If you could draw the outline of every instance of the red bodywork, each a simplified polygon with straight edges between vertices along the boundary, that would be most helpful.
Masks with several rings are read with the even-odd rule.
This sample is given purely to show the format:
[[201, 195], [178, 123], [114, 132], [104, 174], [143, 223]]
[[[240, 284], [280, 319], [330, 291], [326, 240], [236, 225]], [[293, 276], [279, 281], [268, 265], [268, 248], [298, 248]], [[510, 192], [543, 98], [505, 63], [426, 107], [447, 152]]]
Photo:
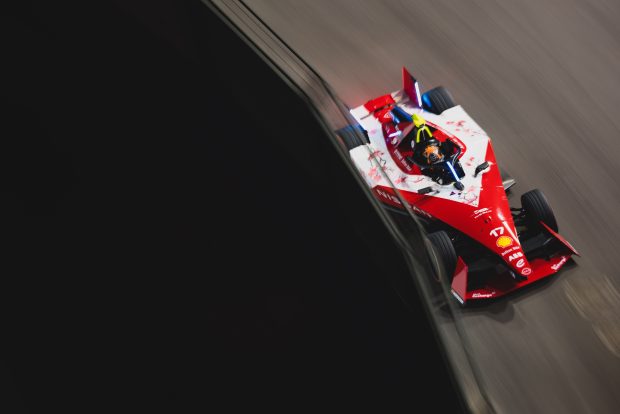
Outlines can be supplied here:
[[[491, 142], [489, 139], [485, 160], [491, 165], [483, 174], [479, 196], [464, 190], [464, 196], [471, 195], [472, 199], [467, 201], [471, 203], [478, 201], [477, 206], [462, 202], [457, 202], [442, 198], [400, 190], [401, 196], [411, 205], [415, 212], [428, 218], [439, 220], [477, 241], [502, 259], [512, 271], [519, 275], [519, 278], [513, 278], [509, 271], [490, 279], [484, 288], [467, 291], [467, 264], [460, 258], [452, 281], [452, 291], [462, 304], [467, 300], [498, 297], [555, 273], [574, 254], [578, 254], [572, 246], [554, 231], [545, 226], [551, 235], [558, 239], [566, 248], [566, 252], [562, 252], [549, 260], [535, 259], [530, 262], [524, 254], [517, 232]], [[400, 145], [403, 138], [413, 128], [410, 122], [394, 123], [389, 110], [396, 104], [391, 95], [385, 95], [367, 102], [364, 106], [381, 124], [386, 145], [391, 157], [404, 174], [420, 175], [418, 167], [407, 161], [406, 157], [411, 149]], [[379, 185], [373, 188], [374, 193], [385, 203], [394, 207], [403, 208], [393, 188]], [[442, 141], [450, 139], [462, 148], [461, 158], [466, 155], [466, 146], [461, 140], [427, 121], [428, 126], [435, 128], [434, 137]], [[406, 82], [408, 73], [404, 69], [405, 88], [407, 93], [415, 91], [413, 84]]]

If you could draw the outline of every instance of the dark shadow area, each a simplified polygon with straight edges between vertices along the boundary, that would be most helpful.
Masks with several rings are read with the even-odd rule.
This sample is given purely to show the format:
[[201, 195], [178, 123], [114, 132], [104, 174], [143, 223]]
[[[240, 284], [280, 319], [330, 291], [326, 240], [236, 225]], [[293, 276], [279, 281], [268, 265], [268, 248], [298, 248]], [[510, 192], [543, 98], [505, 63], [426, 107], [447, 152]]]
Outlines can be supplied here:
[[[204, 412], [214, 407], [295, 410], [309, 406], [362, 406], [371, 401], [386, 405], [399, 404], [414, 412], [439, 389], [443, 397], [432, 401], [434, 412], [459, 412], [459, 403], [421, 305], [407, 311], [391, 288], [387, 274], [407, 277], [406, 263], [361, 190], [304, 103], [263, 62], [199, 2], [124, 2], [92, 5], [27, 1], [2, 16], [5, 77], [0, 167], [2, 171], [3, 307], [3, 412], [12, 412]], [[314, 169], [300, 169], [300, 159], [313, 160]]]

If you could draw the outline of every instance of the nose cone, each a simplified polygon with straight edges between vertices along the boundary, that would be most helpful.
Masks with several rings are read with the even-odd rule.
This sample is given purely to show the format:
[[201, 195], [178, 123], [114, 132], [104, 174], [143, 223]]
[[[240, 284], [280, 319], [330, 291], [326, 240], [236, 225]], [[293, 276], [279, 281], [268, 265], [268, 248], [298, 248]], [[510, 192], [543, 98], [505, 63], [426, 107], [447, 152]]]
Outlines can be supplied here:
[[516, 232], [516, 229], [511, 215], [507, 216], [500, 211], [493, 214], [489, 214], [484, 220], [485, 224], [482, 231], [486, 233], [482, 235], [482, 240], [487, 247], [501, 258], [508, 266], [512, 270], [521, 276], [527, 277], [532, 272], [531, 267], [524, 253]]

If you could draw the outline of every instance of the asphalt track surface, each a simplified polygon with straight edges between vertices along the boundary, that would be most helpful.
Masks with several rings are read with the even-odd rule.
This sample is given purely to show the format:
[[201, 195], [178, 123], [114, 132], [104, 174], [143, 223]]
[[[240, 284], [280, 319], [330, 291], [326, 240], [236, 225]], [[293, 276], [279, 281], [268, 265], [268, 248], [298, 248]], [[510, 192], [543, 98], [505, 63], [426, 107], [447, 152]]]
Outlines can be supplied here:
[[617, 257], [620, 246], [620, 123], [620, 25], [620, 4], [614, 0], [595, 0], [449, 1], [337, 1], [249, 0], [245, 3], [315, 69], [351, 108], [371, 98], [400, 88], [400, 67], [406, 65], [419, 80], [423, 91], [441, 84], [449, 88], [456, 100], [491, 135], [498, 160], [518, 182], [510, 199], [518, 204], [520, 193], [533, 188], [542, 188], [554, 209], [562, 233], [583, 255], [553, 279], [488, 305], [463, 310], [460, 316], [472, 356], [481, 373], [480, 381], [494, 410], [500, 413], [616, 413], [620, 407], [620, 287]]

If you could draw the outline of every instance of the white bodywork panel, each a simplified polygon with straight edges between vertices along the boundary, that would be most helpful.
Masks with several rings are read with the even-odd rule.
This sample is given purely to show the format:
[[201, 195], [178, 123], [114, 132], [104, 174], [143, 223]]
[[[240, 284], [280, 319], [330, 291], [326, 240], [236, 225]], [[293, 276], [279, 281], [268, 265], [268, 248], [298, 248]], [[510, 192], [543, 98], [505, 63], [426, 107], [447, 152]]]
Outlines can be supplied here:
[[[403, 172], [399, 166], [395, 163], [387, 148], [383, 134], [381, 123], [363, 105], [349, 111], [363, 128], [367, 131], [370, 143], [353, 149], [349, 152], [353, 161], [371, 189], [379, 185], [389, 187], [393, 187], [403, 191], [416, 192], [421, 189], [430, 186], [436, 191], [428, 195], [471, 205], [477, 207], [479, 200], [483, 173], [474, 178], [475, 168], [485, 161], [489, 138], [482, 128], [467, 114], [461, 106], [456, 106], [445, 111], [440, 115], [433, 114], [410, 104], [408, 99], [402, 100], [403, 92], [399, 91], [392, 94], [398, 106], [410, 115], [417, 113], [424, 117], [430, 125], [436, 126], [459, 139], [465, 144], [466, 150], [460, 159], [465, 175], [461, 180], [465, 187], [463, 191], [459, 191], [452, 185], [439, 185], [427, 176], [407, 173]], [[388, 177], [389, 181], [379, 172], [380, 167]]]

